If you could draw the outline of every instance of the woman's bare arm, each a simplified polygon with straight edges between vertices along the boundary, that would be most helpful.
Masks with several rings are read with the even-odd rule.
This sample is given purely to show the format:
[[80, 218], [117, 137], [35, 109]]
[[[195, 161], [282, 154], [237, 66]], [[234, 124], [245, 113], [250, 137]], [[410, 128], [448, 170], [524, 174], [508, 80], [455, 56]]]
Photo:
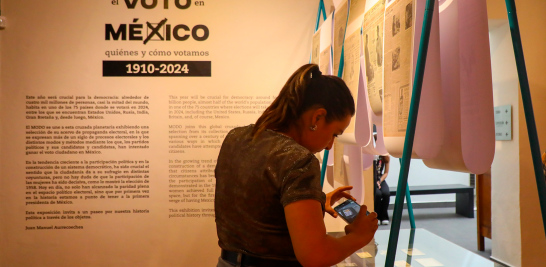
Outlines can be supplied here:
[[320, 202], [313, 200], [301, 200], [289, 204], [284, 208], [287, 224], [297, 260], [305, 267], [324, 266], [331, 266], [340, 262], [371, 241], [377, 229], [377, 214], [375, 213], [366, 216], [366, 206], [362, 206], [360, 212], [352, 223], [345, 228], [347, 235], [339, 238], [335, 238], [326, 234], [326, 229], [323, 219], [323, 214]]

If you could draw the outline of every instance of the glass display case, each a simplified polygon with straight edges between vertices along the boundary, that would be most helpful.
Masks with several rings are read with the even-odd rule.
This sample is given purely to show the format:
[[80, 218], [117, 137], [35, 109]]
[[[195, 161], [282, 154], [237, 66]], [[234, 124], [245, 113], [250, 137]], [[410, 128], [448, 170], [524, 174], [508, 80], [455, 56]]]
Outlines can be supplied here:
[[[503, 266], [496, 263], [463, 248], [424, 229], [401, 229], [400, 231], [395, 260], [395, 266], [400, 267], [431, 267], [435, 266], [456, 267], [490, 267]], [[364, 247], [353, 254], [342, 262], [336, 265], [336, 267], [352, 266], [365, 267], [381, 267], [385, 266], [386, 255], [390, 230], [381, 230], [376, 232], [374, 240]], [[329, 233], [330, 235], [338, 237], [345, 233]]]

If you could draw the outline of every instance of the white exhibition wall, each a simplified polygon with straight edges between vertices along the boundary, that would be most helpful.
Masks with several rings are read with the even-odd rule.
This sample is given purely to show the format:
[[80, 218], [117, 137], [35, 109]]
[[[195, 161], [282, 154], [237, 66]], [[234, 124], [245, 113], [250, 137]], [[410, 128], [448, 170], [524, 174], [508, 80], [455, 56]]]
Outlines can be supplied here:
[[[408, 177], [408, 183], [410, 186], [429, 185], [456, 184], [470, 185], [470, 178], [468, 173], [455, 172], [451, 171], [432, 169], [426, 166], [423, 162], [423, 160], [417, 159], [412, 159], [410, 164], [410, 169]], [[455, 202], [455, 194], [435, 194], [433, 195], [421, 195], [411, 196], [412, 203], [452, 202]], [[389, 173], [386, 180], [389, 186], [397, 186], [399, 177], [400, 167], [399, 159], [397, 158], [391, 157], [391, 161]], [[394, 204], [395, 200], [395, 196], [391, 196], [390, 204]]]
[[8, 27], [1, 31], [0, 55], [2, 70], [0, 78], [0, 152], [0, 266], [215, 266], [219, 253], [214, 218], [214, 165], [223, 136], [233, 127], [252, 123], [276, 95], [290, 74], [308, 61], [318, 4], [316, 0], [294, 1], [153, 1], [135, 0], [81, 1], [65, 0], [51, 1], [3, 0], [1, 14], [9, 19]]
[[521, 248], [522, 244], [520, 216], [520, 176], [519, 107], [518, 97], [519, 85], [512, 43], [508, 21], [499, 19], [490, 21], [490, 37], [493, 81], [494, 101], [494, 106], [512, 105], [512, 141], [496, 141], [495, 158], [491, 167], [492, 229], [492, 257], [514, 266], [522, 266]]

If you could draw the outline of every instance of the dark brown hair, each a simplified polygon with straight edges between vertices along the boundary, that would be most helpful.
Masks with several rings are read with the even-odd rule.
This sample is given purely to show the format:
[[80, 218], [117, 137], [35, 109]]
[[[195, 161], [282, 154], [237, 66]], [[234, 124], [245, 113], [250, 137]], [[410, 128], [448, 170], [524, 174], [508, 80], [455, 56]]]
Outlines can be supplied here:
[[334, 120], [342, 120], [348, 115], [353, 116], [355, 113], [355, 107], [354, 100], [349, 89], [343, 80], [335, 76], [326, 75], [322, 75], [317, 64], [306, 64], [293, 73], [287, 81], [276, 98], [257, 120], [252, 134], [255, 137], [266, 129], [281, 131], [287, 130], [296, 122], [305, 111], [316, 107], [323, 108], [327, 111], [326, 120], [329, 123]]

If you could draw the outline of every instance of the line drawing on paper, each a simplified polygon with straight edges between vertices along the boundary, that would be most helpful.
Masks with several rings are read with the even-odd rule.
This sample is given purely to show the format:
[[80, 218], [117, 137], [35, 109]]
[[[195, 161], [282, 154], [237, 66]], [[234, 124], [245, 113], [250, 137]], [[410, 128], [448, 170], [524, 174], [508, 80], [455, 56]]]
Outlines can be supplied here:
[[400, 26], [401, 28], [400, 21], [400, 15], [394, 14], [392, 18], [392, 35], [393, 37], [397, 35], [400, 31]]
[[412, 13], [413, 15], [412, 3], [410, 3], [406, 5], [405, 14], [405, 28], [406, 30], [412, 26]]
[[370, 61], [369, 42], [369, 37], [367, 33], [365, 39], [366, 39], [365, 44], [365, 55], [366, 73], [367, 81], [370, 82], [372, 82], [374, 78], [375, 74], [374, 75], [374, 70]]
[[409, 84], [408, 84], [401, 86], [399, 89], [399, 93], [398, 114], [398, 132], [405, 132], [407, 127], [407, 123], [409, 114], [409, 104], [410, 100], [409, 91]]
[[392, 54], [392, 71], [398, 70], [400, 67], [400, 54], [401, 50], [400, 47], [396, 47]]
[[376, 28], [377, 29], [376, 34], [376, 49], [377, 61], [377, 65], [378, 67], [382, 67], [383, 57], [383, 43], [382, 36], [380, 32], [380, 28], [378, 24]]
[[363, 24], [362, 38], [362, 42], [364, 45], [365, 66], [366, 74], [366, 84], [371, 108], [375, 115], [382, 116], [383, 112], [383, 89], [384, 85], [383, 76], [384, 54], [383, 42], [384, 36], [385, 4], [385, 0], [380, 0], [365, 13]]

